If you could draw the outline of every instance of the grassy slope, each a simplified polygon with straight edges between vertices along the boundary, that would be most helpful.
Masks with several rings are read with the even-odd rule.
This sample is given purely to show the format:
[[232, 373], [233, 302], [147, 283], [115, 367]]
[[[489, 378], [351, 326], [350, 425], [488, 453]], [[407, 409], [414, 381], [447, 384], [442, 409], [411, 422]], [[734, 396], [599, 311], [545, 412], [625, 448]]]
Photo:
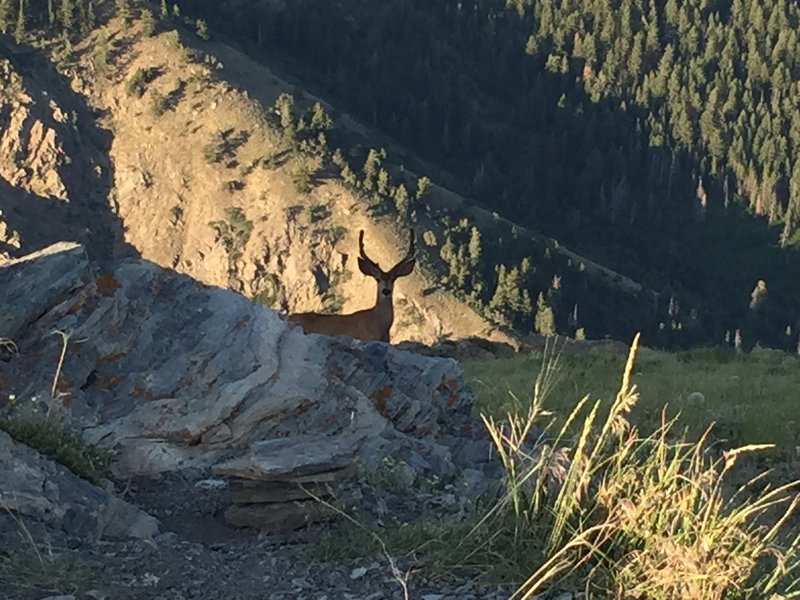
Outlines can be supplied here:
[[[783, 457], [794, 457], [797, 443], [797, 425], [800, 420], [800, 357], [776, 351], [758, 349], [747, 355], [706, 349], [678, 353], [668, 353], [643, 350], [638, 355], [633, 380], [640, 392], [640, 400], [632, 415], [633, 422], [648, 431], [660, 421], [662, 407], [667, 403], [670, 416], [680, 411], [680, 424], [688, 426], [691, 434], [700, 433], [709, 423], [716, 422], [714, 438], [728, 440], [731, 445], [754, 443], [776, 443]], [[607, 406], [618, 390], [625, 356], [605, 350], [597, 350], [582, 354], [560, 355], [554, 386], [545, 399], [545, 407], [562, 420], [585, 394], [603, 400]], [[532, 385], [543, 364], [543, 357], [539, 354], [486, 361], [464, 362], [465, 375], [475, 391], [478, 410], [500, 418], [515, 406], [513, 395], [523, 403], [530, 398]], [[689, 398], [693, 392], [701, 392], [703, 399]]]

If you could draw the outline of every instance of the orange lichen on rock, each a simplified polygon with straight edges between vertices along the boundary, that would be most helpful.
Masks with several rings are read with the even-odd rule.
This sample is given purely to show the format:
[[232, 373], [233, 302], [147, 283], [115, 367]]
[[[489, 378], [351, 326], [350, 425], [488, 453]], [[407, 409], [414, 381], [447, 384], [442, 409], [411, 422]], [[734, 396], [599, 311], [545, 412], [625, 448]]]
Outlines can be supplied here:
[[95, 281], [95, 286], [97, 290], [102, 296], [106, 296], [112, 294], [114, 291], [122, 286], [114, 276], [112, 272], [107, 272], [98, 276]]
[[102, 356], [96, 361], [100, 364], [114, 362], [124, 357], [128, 354], [124, 351], [120, 351]]
[[386, 403], [387, 398], [391, 395], [391, 388], [387, 385], [377, 390], [372, 394], [371, 399], [377, 410], [384, 418], [389, 419], [390, 417]]

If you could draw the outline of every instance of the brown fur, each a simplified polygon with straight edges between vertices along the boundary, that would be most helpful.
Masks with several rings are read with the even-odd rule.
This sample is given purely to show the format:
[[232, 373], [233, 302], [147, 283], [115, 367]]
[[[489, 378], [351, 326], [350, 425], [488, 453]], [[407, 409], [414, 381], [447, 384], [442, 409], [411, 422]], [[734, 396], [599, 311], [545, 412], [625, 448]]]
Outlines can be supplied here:
[[359, 235], [360, 256], [358, 260], [360, 270], [366, 275], [375, 279], [378, 285], [374, 307], [344, 315], [315, 313], [311, 312], [291, 314], [287, 320], [294, 325], [300, 325], [305, 332], [334, 336], [339, 335], [346, 335], [364, 341], [378, 341], [390, 342], [390, 330], [394, 319], [393, 302], [393, 287], [396, 280], [411, 273], [415, 264], [413, 230], [408, 254], [388, 272], [383, 271], [376, 263], [367, 257], [363, 245], [363, 229]]

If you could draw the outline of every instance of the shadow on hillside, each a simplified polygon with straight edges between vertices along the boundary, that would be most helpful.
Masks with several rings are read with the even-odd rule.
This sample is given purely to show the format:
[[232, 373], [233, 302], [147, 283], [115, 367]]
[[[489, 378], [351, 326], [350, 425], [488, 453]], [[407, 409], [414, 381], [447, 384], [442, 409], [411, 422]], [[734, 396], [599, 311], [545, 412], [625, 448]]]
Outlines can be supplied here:
[[4, 37], [0, 41], [0, 57], [8, 58], [12, 68], [20, 77], [23, 87], [33, 101], [27, 106], [30, 113], [24, 124], [28, 132], [33, 122], [38, 121], [47, 129], [55, 130], [56, 145], [64, 154], [50, 162], [46, 169], [56, 171], [65, 188], [67, 200], [39, 195], [26, 190], [27, 175], [21, 175], [19, 186], [0, 178], [0, 210], [9, 235], [13, 230], [19, 233], [20, 248], [0, 243], [0, 249], [14, 256], [24, 255], [63, 240], [75, 241], [85, 245], [92, 260], [104, 260], [137, 254], [134, 248], [124, 241], [124, 226], [113, 208], [114, 167], [108, 153], [113, 139], [113, 133], [99, 124], [99, 111], [93, 110], [84, 97], [72, 90], [69, 81], [57, 72], [50, 61], [38, 51], [14, 44]]
[[60, 241], [75, 241], [85, 246], [91, 258], [99, 261], [127, 256], [137, 255], [136, 251], [122, 239], [123, 226], [107, 205], [64, 201], [52, 198], [39, 196], [11, 186], [0, 178], [0, 208], [4, 212], [0, 218], [7, 226], [7, 238], [13, 231], [18, 232], [21, 245], [20, 249], [0, 241], [0, 250], [16, 257], [28, 254]]
[[[800, 252], [777, 249], [777, 232], [764, 220], [729, 207], [728, 187], [735, 188], [735, 182], [712, 177], [705, 165], [688, 154], [650, 143], [647, 115], [625, 93], [596, 102], [585, 91], [580, 70], [548, 69], [546, 51], [531, 55], [525, 50], [531, 27], [511, 9], [494, 11], [487, 27], [480, 14], [456, 21], [459, 11], [449, 12], [450, 23], [439, 19], [433, 3], [380, 5], [352, 12], [338, 6], [299, 1], [277, 10], [271, 2], [244, 9], [238, 4], [200, 3], [192, 8], [232, 45], [210, 44], [225, 66], [216, 74], [267, 107], [293, 85], [298, 109], [310, 102], [302, 87], [329, 100], [370, 126], [360, 126], [343, 114], [328, 139], [332, 147], [388, 147], [392, 163], [400, 159], [414, 172], [427, 173], [487, 211], [484, 220], [509, 220], [483, 236], [482, 261], [490, 266], [528, 260], [535, 268], [526, 284], [530, 291], [551, 290], [558, 330], [572, 330], [569, 315], [581, 309], [581, 323], [589, 325], [592, 336], [610, 335], [627, 340], [639, 329], [654, 335], [672, 321], [676, 330], [664, 344], [677, 345], [721, 340], [729, 330], [740, 328], [750, 315], [749, 295], [759, 278], [767, 281], [774, 299], [776, 336], [796, 315], [800, 279], [790, 275], [800, 267]], [[559, 264], [538, 236], [518, 234], [517, 225], [548, 235], [615, 272], [586, 268], [579, 256], [563, 255]], [[253, 60], [265, 62], [284, 82], [265, 71], [254, 77], [254, 64], [236, 55], [235, 47], [247, 51]], [[621, 273], [657, 294], [631, 296]], [[686, 334], [681, 321], [702, 322], [702, 332]], [[701, 181], [709, 207], [700, 214], [697, 190]], [[345, 45], [342, 36], [320, 33], [349, 31]], [[673, 299], [684, 307], [675, 319]], [[431, 30], [412, 31], [424, 23], [431, 23]], [[459, 60], [442, 60], [443, 51]], [[388, 142], [395, 139], [407, 152]]]

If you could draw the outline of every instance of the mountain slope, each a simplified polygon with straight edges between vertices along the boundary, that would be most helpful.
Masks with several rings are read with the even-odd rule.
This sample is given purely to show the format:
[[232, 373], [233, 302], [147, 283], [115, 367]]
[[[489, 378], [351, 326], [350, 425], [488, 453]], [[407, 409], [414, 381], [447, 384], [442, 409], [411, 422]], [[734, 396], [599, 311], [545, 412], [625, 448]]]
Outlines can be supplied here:
[[[521, 228], [435, 184], [424, 185], [416, 174], [393, 161], [403, 150], [389, 145], [391, 156], [368, 147], [382, 136], [324, 103], [325, 110], [335, 115], [334, 127], [311, 131], [318, 99], [277, 77], [273, 72], [225, 44], [204, 41], [169, 24], [151, 33], [145, 18], [128, 25], [116, 17], [91, 32], [60, 64], [53, 102], [62, 102], [56, 88], [70, 82], [87, 118], [74, 128], [61, 123], [50, 129], [63, 160], [51, 156], [46, 169], [29, 174], [28, 192], [69, 163], [71, 168], [103, 175], [106, 189], [85, 178], [66, 191], [49, 191], [56, 206], [80, 207], [88, 196], [106, 195], [106, 206], [94, 216], [73, 209], [62, 220], [75, 224], [96, 223], [99, 230], [125, 233], [96, 245], [121, 252], [135, 250], [154, 262], [189, 274], [211, 285], [229, 286], [270, 305], [288, 310], [352, 311], [372, 304], [375, 284], [360, 274], [354, 264], [358, 231], [364, 228], [368, 253], [386, 268], [405, 252], [409, 225], [418, 231], [421, 260], [414, 275], [398, 283], [398, 312], [393, 339], [431, 342], [441, 337], [481, 336], [507, 340], [508, 326], [518, 326], [522, 335], [532, 331], [534, 307], [528, 289], [542, 289], [543, 311], [556, 309], [556, 324], [564, 333], [586, 328], [590, 335], [627, 337], [639, 324], [629, 316], [649, 312], [656, 296], [635, 282], [570, 251], [553, 240]], [[17, 218], [23, 249], [32, 250], [57, 230], [26, 201], [26, 218]], [[18, 75], [17, 91], [7, 88], [5, 113], [19, 120], [19, 98], [28, 93], [29, 75]], [[75, 225], [58, 234], [94, 244], [102, 238]], [[35, 142], [28, 134], [19, 159], [26, 164], [36, 163]], [[86, 127], [107, 133], [107, 138], [83, 140]], [[622, 309], [616, 321], [605, 316], [609, 304]], [[9, 41], [7, 54], [20, 51]]]
[[[721, 341], [740, 328], [747, 344], [797, 345], [800, 293], [798, 235], [800, 121], [793, 101], [799, 80], [797, 27], [800, 11], [795, 4], [763, 0], [696, 2], [692, 0], [552, 3], [523, 0], [485, 0], [377, 3], [361, 0], [242, 3], [195, 0], [187, 6], [193, 18], [205, 18], [213, 29], [233, 36], [253, 56], [282, 67], [366, 121], [395, 136], [438, 168], [453, 172], [447, 183], [515, 222], [536, 229], [661, 292], [660, 302], [650, 315], [636, 313], [647, 339], [673, 346]], [[606, 306], [599, 320], [586, 321], [591, 328], [620, 336], [618, 325], [607, 321], [616, 307]], [[761, 280], [769, 291], [754, 311], [750, 295], [761, 289]], [[571, 306], [557, 306], [556, 314], [570, 313]]]
[[[100, 143], [82, 143], [75, 129], [39, 110], [45, 97], [36, 79], [43, 65], [37, 63], [28, 76], [17, 73], [10, 61], [5, 62], [4, 111], [6, 126], [1, 139], [5, 155], [19, 160], [2, 162], [2, 217], [10, 234], [15, 231], [21, 242], [6, 245], [16, 255], [39, 248], [56, 237], [68, 237], [102, 248], [131, 246], [149, 260], [187, 273], [210, 285], [231, 286], [279, 308], [298, 310], [356, 310], [374, 302], [375, 284], [354, 269], [358, 230], [365, 229], [369, 255], [386, 267], [406, 252], [407, 236], [370, 219], [336, 180], [320, 180], [309, 193], [297, 193], [286, 166], [271, 170], [251, 165], [275, 150], [261, 106], [245, 91], [233, 88], [215, 66], [193, 62], [173, 30], [153, 37], [141, 35], [135, 27], [126, 38], [115, 20], [76, 49], [78, 60], [69, 68], [73, 85], [103, 116], [102, 127], [113, 133], [107, 156], [103, 157]], [[400, 282], [395, 338], [430, 342], [442, 336], [492, 335], [492, 325], [443, 290], [422, 294], [429, 287], [422, 272]], [[86, 228], [100, 220], [87, 196], [104, 192], [93, 182], [64, 172], [66, 163], [79, 172], [96, 170], [109, 175], [108, 199], [116, 209], [112, 220], [124, 228], [124, 239], [114, 243]], [[253, 231], [234, 257], [210, 223], [225, 222], [229, 209], [240, 209]], [[209, 163], [201, 150], [219, 130], [230, 130], [241, 142], [223, 164]], [[128, 94], [128, 82], [138, 69], [159, 69], [142, 99]], [[97, 72], [89, 49], [102, 37], [112, 40], [107, 76]], [[169, 110], [159, 116], [152, 109], [153, 92], [174, 93]], [[64, 111], [63, 90], [49, 87], [52, 109], [57, 115]], [[250, 78], [270, 78], [269, 71], [248, 64]], [[275, 97], [290, 87], [272, 78]]]

